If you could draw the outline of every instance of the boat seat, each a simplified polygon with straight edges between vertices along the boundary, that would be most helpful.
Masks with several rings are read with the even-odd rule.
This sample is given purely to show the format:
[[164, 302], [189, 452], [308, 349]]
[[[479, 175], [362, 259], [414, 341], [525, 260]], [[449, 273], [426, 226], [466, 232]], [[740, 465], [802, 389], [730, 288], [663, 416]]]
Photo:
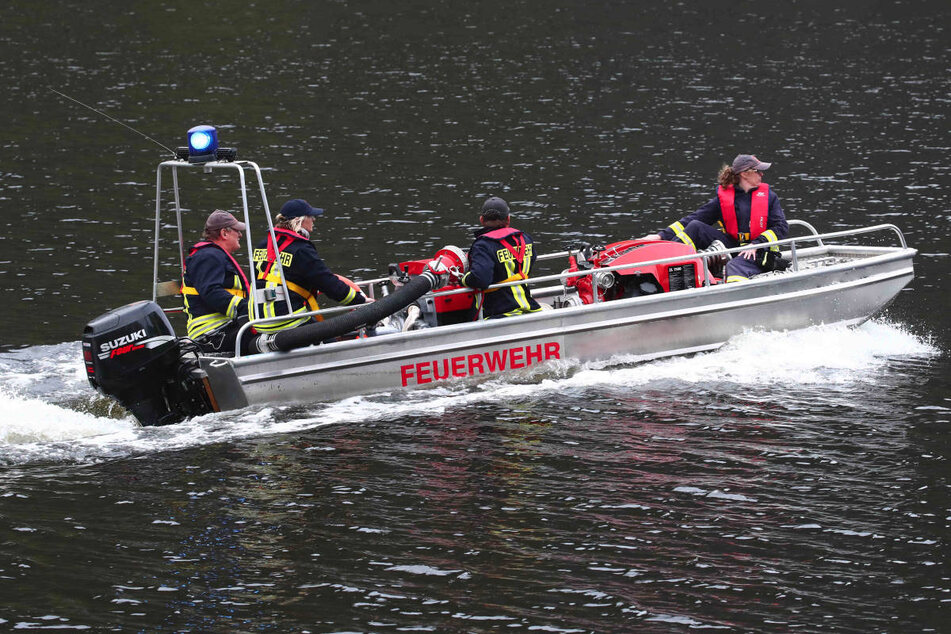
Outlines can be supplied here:
[[172, 281], [159, 282], [155, 284], [155, 293], [156, 297], [165, 297], [181, 295], [181, 280], [170, 280]]

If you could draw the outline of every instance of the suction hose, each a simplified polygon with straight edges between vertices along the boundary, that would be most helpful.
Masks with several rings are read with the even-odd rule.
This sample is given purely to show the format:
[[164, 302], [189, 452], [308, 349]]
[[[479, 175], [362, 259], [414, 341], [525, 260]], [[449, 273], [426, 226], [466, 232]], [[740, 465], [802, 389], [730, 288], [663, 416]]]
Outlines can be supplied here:
[[403, 309], [433, 289], [443, 284], [444, 280], [428, 270], [413, 278], [401, 288], [377, 301], [359, 306], [354, 310], [339, 317], [278, 332], [273, 335], [264, 335], [258, 338], [257, 345], [261, 352], [276, 351], [287, 351], [319, 343], [376, 322]]

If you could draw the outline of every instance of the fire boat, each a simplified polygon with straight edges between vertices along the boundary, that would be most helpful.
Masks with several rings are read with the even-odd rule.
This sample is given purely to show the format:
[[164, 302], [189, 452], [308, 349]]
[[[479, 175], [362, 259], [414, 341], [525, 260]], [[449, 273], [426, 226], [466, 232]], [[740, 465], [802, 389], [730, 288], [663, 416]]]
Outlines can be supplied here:
[[[111, 310], [89, 322], [83, 331], [82, 345], [87, 378], [95, 390], [116, 400], [144, 426], [173, 424], [196, 416], [262, 404], [327, 401], [356, 396], [421, 389], [453, 381], [478, 381], [503, 374], [538, 372], [559, 363], [615, 362], [629, 363], [714, 350], [745, 330], [794, 330], [821, 324], [859, 325], [883, 310], [914, 277], [913, 260], [917, 250], [908, 247], [900, 229], [890, 223], [820, 234], [808, 221], [788, 220], [791, 232], [804, 234], [759, 245], [776, 251], [784, 266], [742, 282], [726, 284], [717, 275], [723, 257], [749, 247], [705, 253], [678, 242], [627, 240], [601, 245], [580, 244], [562, 252], [536, 255], [537, 268], [546, 267], [554, 272], [491, 287], [527, 284], [544, 310], [516, 317], [482, 320], [474, 292], [432, 272], [431, 261], [458, 273], [467, 269], [466, 250], [449, 245], [430, 257], [390, 265], [386, 276], [354, 282], [373, 302], [355, 307], [329, 307], [307, 313], [322, 320], [275, 333], [268, 342], [269, 351], [259, 354], [226, 356], [202, 353], [191, 340], [176, 335], [167, 314], [181, 311], [181, 279], [160, 280], [160, 263], [169, 260], [162, 230], [175, 227], [178, 265], [183, 267], [186, 253], [179, 176], [188, 170], [237, 175], [244, 218], [249, 279], [255, 279], [249, 194], [255, 189], [272, 240], [275, 234], [261, 170], [255, 162], [236, 159], [235, 150], [218, 147], [215, 129], [199, 125], [188, 132], [188, 147], [178, 148], [176, 159], [159, 162], [156, 172], [155, 229], [152, 297]], [[255, 308], [267, 299], [256, 289], [247, 329], [266, 321]], [[163, 175], [171, 172], [171, 203], [163, 200]], [[286, 281], [278, 298], [290, 302]]]

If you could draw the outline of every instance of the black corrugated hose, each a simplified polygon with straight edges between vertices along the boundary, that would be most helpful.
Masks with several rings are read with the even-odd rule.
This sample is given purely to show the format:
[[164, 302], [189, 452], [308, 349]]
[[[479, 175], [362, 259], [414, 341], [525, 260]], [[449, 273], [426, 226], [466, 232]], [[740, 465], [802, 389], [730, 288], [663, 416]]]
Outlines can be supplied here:
[[271, 336], [262, 336], [258, 341], [259, 349], [265, 347], [269, 351], [288, 351], [322, 342], [377, 322], [384, 318], [397, 312], [415, 301], [441, 283], [440, 279], [430, 271], [425, 271], [394, 292], [374, 302], [362, 305], [341, 316], [316, 323], [281, 331]]

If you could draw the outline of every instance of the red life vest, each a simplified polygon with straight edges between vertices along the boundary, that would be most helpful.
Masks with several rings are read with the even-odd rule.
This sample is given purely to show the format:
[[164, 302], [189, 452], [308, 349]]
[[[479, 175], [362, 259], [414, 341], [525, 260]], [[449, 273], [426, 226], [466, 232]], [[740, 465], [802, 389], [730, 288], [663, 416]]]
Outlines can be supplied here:
[[[525, 240], [520, 231], [510, 227], [503, 227], [484, 234], [481, 237], [486, 237], [497, 241], [505, 247], [511, 254], [518, 265], [518, 269], [522, 269], [525, 251]], [[520, 235], [515, 239], [515, 244], [510, 243], [504, 239], [516, 233]]]
[[717, 190], [725, 232], [742, 243], [752, 241], [767, 229], [769, 186], [763, 182], [759, 187], [752, 192], [751, 203], [751, 214], [749, 226], [749, 235], [746, 241], [741, 239], [734, 202], [735, 196], [735, 191], [734, 187], [725, 188], [721, 186]]
[[278, 241], [276, 252], [274, 242], [271, 238], [267, 240], [266, 260], [258, 269], [258, 279], [265, 279], [271, 272], [279, 253], [283, 253], [287, 247], [291, 245], [296, 240], [305, 238], [295, 232], [286, 229], [276, 228], [274, 234]]

